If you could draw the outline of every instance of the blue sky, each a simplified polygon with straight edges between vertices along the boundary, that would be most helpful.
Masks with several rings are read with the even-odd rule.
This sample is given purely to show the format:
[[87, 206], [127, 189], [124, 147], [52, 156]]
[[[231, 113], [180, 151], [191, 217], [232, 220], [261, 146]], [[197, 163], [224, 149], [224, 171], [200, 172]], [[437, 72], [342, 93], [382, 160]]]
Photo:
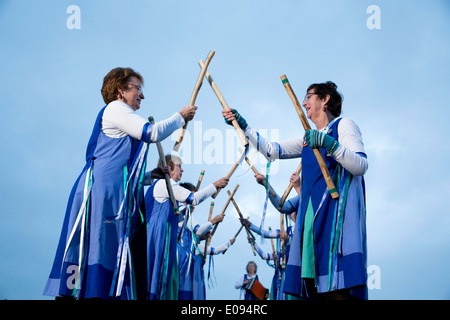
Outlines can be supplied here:
[[[236, 1], [98, 1], [45, 1], [1, 0], [0, 5], [0, 62], [2, 93], [0, 126], [1, 166], [3, 170], [0, 189], [0, 299], [48, 299], [41, 294], [52, 265], [69, 192], [84, 163], [85, 148], [96, 116], [103, 103], [100, 93], [103, 76], [116, 66], [130, 66], [143, 75], [145, 99], [139, 112], [143, 116], [153, 115], [157, 120], [166, 118], [188, 103], [199, 72], [198, 60], [205, 59], [210, 49], [216, 52], [209, 70], [229, 105], [238, 109], [252, 127], [267, 133], [269, 139], [280, 140], [300, 135], [304, 132], [294, 108], [281, 83], [280, 76], [286, 74], [298, 96], [302, 97], [310, 83], [333, 80], [344, 95], [343, 116], [354, 119], [361, 129], [369, 161], [369, 169], [366, 175], [369, 264], [380, 268], [380, 288], [368, 290], [370, 299], [450, 299], [449, 257], [450, 237], [449, 173], [446, 169], [450, 148], [446, 140], [449, 115], [448, 89], [450, 30], [450, 4], [444, 0], [420, 1], [347, 0], [333, 1]], [[197, 98], [198, 113], [189, 127], [190, 140], [184, 141], [185, 169], [183, 180], [196, 182], [202, 168], [206, 171], [203, 184], [210, 183], [227, 174], [239, 143], [221, 117], [221, 105], [206, 81]], [[252, 253], [242, 233], [226, 254], [214, 257], [215, 285], [207, 293], [208, 299], [237, 299], [239, 294], [233, 285], [243, 273], [247, 261], [256, 260], [263, 285], [269, 286], [274, 271]], [[229, 190], [240, 184], [236, 198], [243, 213], [259, 225], [265, 197], [264, 189], [255, 183], [252, 173], [244, 162], [230, 180]], [[295, 159], [272, 164], [271, 184], [281, 195], [299, 161]], [[225, 220], [212, 240], [218, 245], [232, 237], [239, 227], [236, 212], [229, 206]], [[71, 4], [81, 8], [81, 29], [68, 29], [66, 23], [71, 14], [65, 11]], [[380, 7], [381, 29], [369, 29], [365, 23], [371, 14], [365, 11], [371, 4]], [[266, 224], [278, 229], [279, 219], [276, 210], [269, 205]], [[210, 200], [196, 208], [199, 222], [206, 221]], [[149, 169], [157, 163], [157, 147], [151, 146], [149, 154]], [[219, 213], [227, 198], [223, 191], [216, 200], [215, 213]], [[171, 149], [176, 138], [176, 134], [162, 142], [166, 151]], [[257, 168], [264, 173], [266, 163], [259, 158]], [[270, 241], [265, 241], [261, 245], [270, 251]], [[224, 147], [220, 150], [212, 148], [218, 144]]]

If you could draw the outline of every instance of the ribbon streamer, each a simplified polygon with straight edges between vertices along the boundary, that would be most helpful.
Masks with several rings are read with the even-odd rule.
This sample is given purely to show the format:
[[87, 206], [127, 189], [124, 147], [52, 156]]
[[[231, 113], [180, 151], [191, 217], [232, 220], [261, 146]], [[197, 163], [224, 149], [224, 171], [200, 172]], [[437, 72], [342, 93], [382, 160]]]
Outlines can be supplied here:
[[[260, 233], [264, 228], [264, 224], [267, 210], [267, 206], [269, 197], [269, 178], [271, 161], [268, 161], [266, 167], [266, 184], [265, 182], [266, 194], [265, 201], [263, 210], [261, 223], [260, 228]], [[261, 241], [263, 241], [263, 239], [265, 238], [261, 237]]]
[[[119, 297], [121, 294], [125, 276], [127, 263], [132, 268], [131, 254], [130, 249], [130, 243], [131, 229], [134, 223], [136, 208], [138, 208], [137, 195], [133, 195], [133, 190], [135, 190], [140, 180], [141, 175], [137, 173], [144, 169], [146, 161], [149, 143], [141, 142], [137, 155], [132, 164], [130, 172], [128, 174], [125, 192], [119, 211], [115, 219], [117, 221], [122, 221], [122, 227], [117, 256], [117, 260], [110, 292], [110, 296]], [[132, 295], [131, 299], [135, 299], [135, 285], [133, 282], [133, 269], [129, 269], [130, 281]]]
[[77, 278], [72, 296], [78, 297], [79, 293], [77, 290], [80, 286], [80, 279], [82, 279], [83, 266], [82, 265], [85, 248], [84, 237], [85, 227], [85, 218], [87, 214], [88, 210], [88, 203], [90, 198], [90, 194], [92, 187], [92, 172], [93, 162], [92, 162], [86, 173], [86, 175], [84, 187], [83, 200], [73, 227], [66, 245], [63, 258], [63, 262], [61, 268], [61, 274], [63, 274], [62, 268], [64, 264], [65, 259], [75, 234], [79, 227], [81, 229], [79, 254], [79, 258], [77, 270], [78, 278]]

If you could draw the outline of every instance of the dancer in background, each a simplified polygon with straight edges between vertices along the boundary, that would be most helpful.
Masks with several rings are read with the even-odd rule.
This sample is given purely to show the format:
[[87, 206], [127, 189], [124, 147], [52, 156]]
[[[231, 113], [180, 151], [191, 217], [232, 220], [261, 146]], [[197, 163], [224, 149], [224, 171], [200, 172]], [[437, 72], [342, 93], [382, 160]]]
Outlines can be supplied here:
[[240, 280], [235, 283], [235, 287], [236, 289], [240, 289], [240, 300], [257, 300], [257, 298], [250, 293], [246, 290], [245, 291], [245, 287], [252, 279], [256, 278], [255, 279], [259, 280], [259, 278], [257, 274], [257, 264], [253, 261], [249, 261], [246, 266], [246, 274], [243, 275], [240, 279]]
[[[273, 246], [278, 249], [271, 253], [263, 251], [252, 237], [248, 239], [253, 246], [260, 257], [264, 260], [268, 261], [273, 260], [275, 270], [270, 293], [270, 300], [282, 300], [295, 299], [292, 295], [284, 293], [285, 269], [285, 263], [288, 261], [292, 237], [294, 231], [296, 215], [300, 201], [300, 196], [298, 195], [287, 200], [283, 205], [280, 212], [287, 215], [289, 219], [286, 219], [287, 223], [286, 231], [278, 229], [272, 230], [263, 230], [246, 219], [241, 219], [242, 224], [263, 237], [271, 239], [277, 239]], [[300, 194], [300, 176], [294, 171], [290, 179], [294, 189]], [[274, 189], [269, 195], [269, 199], [274, 207], [277, 208], [280, 202], [280, 198]], [[255, 176], [257, 183], [266, 186], [266, 177], [258, 172]], [[289, 221], [294, 222], [293, 226], [289, 225]]]
[[[193, 205], [184, 204], [183, 208], [179, 211], [182, 213], [178, 225], [179, 240], [178, 248], [179, 293], [178, 300], [205, 300], [206, 294], [203, 266], [205, 261], [203, 257], [205, 242], [200, 241], [206, 240], [215, 224], [223, 221], [224, 214], [217, 215], [207, 222], [201, 225], [197, 223], [197, 220], [192, 215], [195, 208]], [[232, 239], [218, 248], [209, 247], [206, 253], [212, 255], [221, 253], [234, 243], [234, 239]], [[195, 186], [189, 182], [180, 183], [181, 187], [185, 188], [191, 192], [195, 192]]]
[[[176, 259], [177, 251], [177, 236], [179, 217], [175, 216], [163, 174], [160, 163], [154, 171], [154, 182], [147, 191], [145, 197], [145, 204], [147, 223], [148, 295], [148, 299], [153, 300], [174, 300], [178, 299], [178, 268]], [[181, 179], [183, 171], [181, 158], [174, 155], [166, 155], [166, 162], [170, 169], [170, 176], [173, 190], [176, 201], [195, 206], [216, 192], [218, 188], [224, 188], [228, 183], [228, 177], [222, 178], [202, 189], [193, 193], [189, 190], [180, 186], [178, 183]]]

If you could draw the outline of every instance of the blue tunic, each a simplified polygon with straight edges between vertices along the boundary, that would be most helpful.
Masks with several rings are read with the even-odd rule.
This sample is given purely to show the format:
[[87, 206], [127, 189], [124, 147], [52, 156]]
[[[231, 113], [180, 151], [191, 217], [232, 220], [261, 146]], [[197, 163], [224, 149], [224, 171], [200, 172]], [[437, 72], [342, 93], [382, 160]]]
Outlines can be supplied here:
[[192, 251], [191, 252], [193, 241], [192, 233], [186, 224], [188, 219], [188, 215], [186, 211], [185, 221], [183, 227], [179, 227], [179, 232], [182, 232], [180, 240], [178, 244], [178, 257], [179, 279], [179, 291], [178, 300], [193, 300], [193, 262], [192, 260], [194, 255]]
[[[350, 293], [357, 297], [367, 299], [367, 290], [366, 283], [367, 279], [366, 268], [367, 258], [366, 235], [366, 220], [364, 180], [362, 176], [354, 176], [331, 157], [326, 155], [325, 149], [321, 150], [331, 176], [340, 194], [339, 200], [335, 200], [330, 196], [319, 166], [312, 149], [305, 146], [302, 151], [302, 194], [300, 207], [297, 216], [297, 221], [286, 270], [285, 292], [301, 297], [309, 297], [304, 279], [301, 278], [302, 270], [302, 251], [305, 216], [310, 202], [314, 213], [313, 232], [315, 276], [314, 282], [318, 292], [320, 293], [342, 289], [350, 289]], [[328, 134], [338, 141], [338, 120], [332, 124]]]
[[[272, 281], [270, 293], [270, 300], [287, 300], [288, 298], [284, 292], [285, 274], [285, 267], [282, 266], [283, 261], [282, 250], [281, 246], [277, 253], [278, 260], [277, 264], [274, 265], [275, 271]], [[289, 239], [285, 246], [285, 258], [287, 262], [289, 260], [290, 244], [290, 240], [292, 237], [292, 226], [287, 228], [288, 239]], [[279, 238], [278, 241], [281, 242]], [[281, 273], [281, 278], [280, 276]]]
[[52, 269], [44, 291], [44, 295], [59, 296], [73, 296], [77, 298], [98, 298], [107, 299], [115, 297], [133, 298], [134, 282], [134, 271], [129, 267], [132, 263], [130, 256], [131, 241], [137, 220], [141, 218], [139, 207], [143, 198], [142, 178], [145, 170], [147, 151], [151, 128], [149, 123], [144, 126], [141, 142], [128, 135], [121, 138], [110, 138], [101, 131], [101, 120], [105, 106], [98, 115], [86, 152], [86, 164], [74, 185], [69, 198], [60, 238]]
[[176, 266], [177, 241], [178, 218], [175, 214], [170, 199], [162, 203], [155, 200], [153, 192], [154, 187], [159, 180], [157, 180], [147, 191], [145, 195], [145, 204], [147, 224], [147, 245], [148, 291], [148, 299], [153, 300], [162, 300], [174, 298], [169, 291], [173, 268]]
[[[193, 255], [192, 259], [193, 279], [193, 300], [206, 300], [206, 291], [204, 271], [205, 259], [204, 261], [203, 255]], [[209, 258], [212, 259], [212, 256]]]
[[[186, 225], [183, 231], [178, 248], [179, 285], [179, 293], [178, 300], [206, 300], [206, 290], [204, 276], [204, 267], [205, 261], [203, 258], [203, 252], [200, 254], [195, 254], [199, 240], [192, 232]], [[196, 232], [199, 226], [197, 225], [194, 229], [194, 233]], [[213, 248], [211, 248], [211, 256], [213, 253]], [[184, 219], [188, 220], [188, 216]]]

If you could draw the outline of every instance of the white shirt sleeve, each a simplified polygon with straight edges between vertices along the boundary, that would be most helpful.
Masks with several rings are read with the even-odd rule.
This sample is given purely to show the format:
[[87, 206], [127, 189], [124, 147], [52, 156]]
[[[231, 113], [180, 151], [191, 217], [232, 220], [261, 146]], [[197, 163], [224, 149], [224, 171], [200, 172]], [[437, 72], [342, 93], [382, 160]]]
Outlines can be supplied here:
[[206, 222], [198, 227], [196, 232], [196, 236], [198, 237], [202, 237], [208, 232], [211, 230], [212, 230], [212, 224], [210, 222]]
[[149, 121], [139, 115], [129, 106], [123, 102], [118, 100], [116, 100], [108, 104], [104, 111], [102, 118], [102, 129], [104, 134], [112, 138], [120, 138], [129, 135], [137, 139], [141, 139], [143, 127]]
[[240, 289], [244, 284], [243, 285], [244, 277], [245, 276], [241, 276], [240, 280], [235, 283], [235, 287], [236, 289]]
[[[228, 249], [231, 245], [231, 243], [232, 242], [228, 241], [223, 244], [219, 246], [216, 247], [208, 246], [207, 251], [207, 255], [217, 255]], [[203, 242], [198, 245], [198, 250], [195, 250], [195, 254], [197, 255], [204, 254], [205, 244], [204, 242]], [[200, 250], [200, 254], [199, 252]]]
[[[162, 203], [168, 200], [169, 199], [169, 195], [168, 193], [165, 179], [161, 179], [156, 182], [154, 189], [154, 197], [158, 202]], [[173, 191], [175, 199], [180, 202], [185, 202], [191, 193], [188, 189], [182, 187], [178, 184], [172, 179], [170, 180], [171, 182]]]
[[[112, 138], [120, 138], [129, 135], [137, 139], [141, 140], [144, 126], [149, 121], [139, 115], [129, 106], [123, 102], [118, 100], [112, 102], [105, 108], [102, 119], [102, 129], [104, 134]], [[157, 122], [152, 126], [150, 127], [151, 133], [151, 142], [161, 141], [165, 139], [177, 129], [184, 125], [185, 122], [180, 113], [176, 112], [172, 116], [165, 120]]]
[[203, 236], [209, 231], [212, 229], [212, 224], [209, 222], [207, 222], [201, 225], [199, 225], [197, 221], [193, 216], [194, 215], [190, 214], [187, 224], [188, 229], [192, 232], [196, 229], [195, 235], [198, 237], [202, 237]]
[[212, 252], [213, 255], [217, 255], [223, 252], [228, 249], [231, 245], [231, 243], [229, 240], [221, 245], [216, 247], [208, 247], [208, 251], [207, 249], [208, 254], [211, 254], [211, 248], [213, 249]]
[[265, 252], [258, 246], [256, 242], [254, 242], [254, 247], [259, 256], [264, 260], [273, 260], [273, 254], [271, 253]]
[[301, 136], [285, 140], [279, 142], [271, 142], [262, 136], [255, 130], [248, 125], [245, 131], [245, 135], [249, 141], [267, 160], [284, 159], [297, 158], [301, 156], [303, 138]]
[[192, 205], [196, 205], [202, 202], [206, 199], [214, 194], [217, 190], [213, 184], [211, 184], [206, 187], [194, 193], [194, 198], [192, 204]]
[[151, 130], [151, 141], [154, 142], [161, 141], [165, 139], [169, 136], [176, 130], [184, 125], [185, 123], [184, 119], [178, 111], [169, 118], [165, 120], [161, 121], [155, 123]]
[[250, 227], [248, 228], [252, 231], [265, 238], [279, 238], [280, 232], [280, 230], [278, 229], [266, 230], [261, 230], [260, 232], [260, 228], [254, 224], [250, 222]]
[[[359, 128], [354, 121], [347, 118], [342, 118], [338, 125], [339, 147], [333, 152], [332, 156], [346, 169], [352, 174], [356, 176], [364, 175], [368, 168], [368, 162], [365, 154], [364, 145], [362, 139], [362, 135]], [[364, 156], [360, 154], [361, 152]]]
[[[169, 199], [169, 195], [167, 190], [166, 183], [165, 179], [159, 179], [154, 188], [154, 199], [161, 203]], [[216, 192], [216, 189], [212, 183], [210, 185], [197, 192], [193, 193], [193, 201], [189, 204], [197, 205]], [[175, 199], [180, 202], [185, 202], [192, 193], [187, 189], [181, 186], [176, 182], [172, 178], [171, 180], [172, 187]]]
[[[342, 118], [338, 126], [339, 146], [332, 155], [344, 168], [354, 175], [364, 175], [368, 168], [368, 162], [364, 155], [357, 153], [362, 153], [365, 155], [364, 146], [361, 133], [359, 128], [354, 121], [347, 118]], [[245, 134], [251, 144], [268, 160], [297, 158], [301, 157], [303, 137], [300, 136], [278, 142], [272, 142], [268, 141], [255, 130], [249, 126], [246, 127]]]

